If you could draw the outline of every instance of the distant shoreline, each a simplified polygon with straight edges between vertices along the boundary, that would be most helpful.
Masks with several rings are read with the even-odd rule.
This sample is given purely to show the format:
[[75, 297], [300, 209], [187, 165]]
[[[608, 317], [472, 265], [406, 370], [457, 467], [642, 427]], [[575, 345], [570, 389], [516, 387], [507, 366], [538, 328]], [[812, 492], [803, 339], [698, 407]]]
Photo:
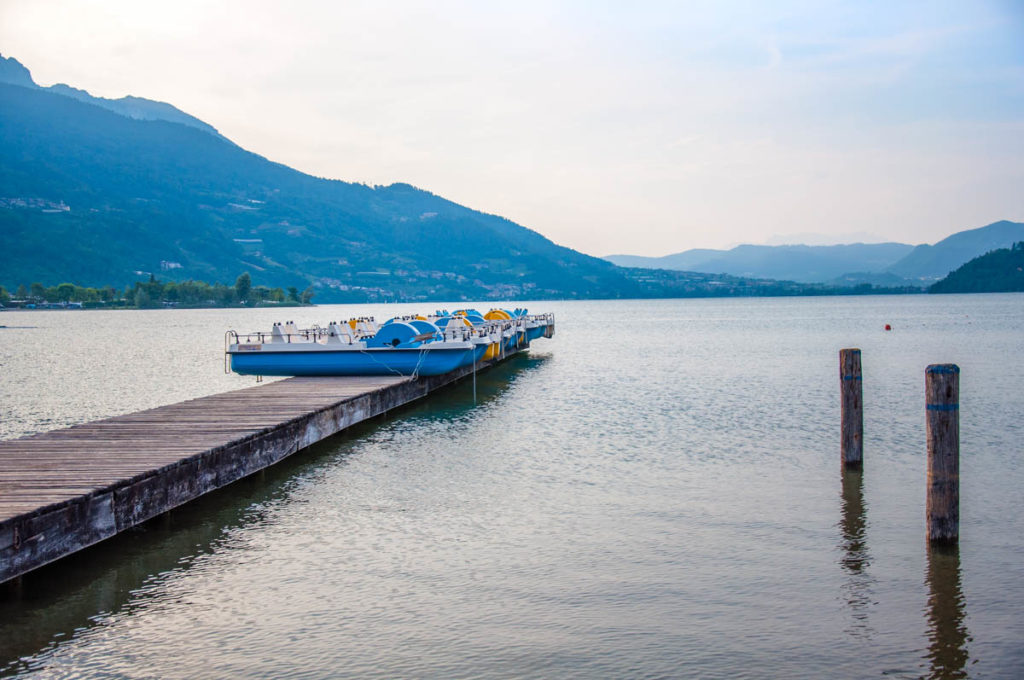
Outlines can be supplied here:
[[27, 313], [51, 311], [72, 312], [111, 311], [159, 311], [164, 310], [229, 309], [289, 309], [305, 307], [314, 307], [318, 306], [312, 303], [306, 304], [294, 303], [290, 304], [271, 305], [263, 304], [250, 306], [246, 305], [213, 306], [203, 305], [183, 305], [144, 307], [130, 306], [101, 306], [79, 307], [63, 306], [30, 308], [24, 307], [12, 307], [4, 306], [0, 307], [0, 312], [23, 312]]
[[[840, 297], [866, 297], [919, 296], [975, 294], [998, 294], [1004, 292], [1012, 293], [1016, 291], [936, 292], [930, 292], [923, 289], [919, 291], [893, 291], [877, 290], [862, 292], [851, 292], [847, 289], [833, 292], [763, 295], [704, 295], [660, 296], [625, 298], [539, 298], [535, 299], [521, 298], [533, 302], [551, 301], [555, 302], [676, 300], [777, 299]], [[151, 307], [123, 306], [75, 307], [44, 307], [36, 308], [10, 307], [0, 307], [0, 312], [27, 312], [60, 311], [73, 312], [111, 310], [124, 311], [139, 311], [225, 309], [239, 310], [246, 309], [288, 309], [314, 307], [329, 305], [368, 305], [401, 304], [405, 305], [450, 303], [454, 300], [438, 299], [439, 300], [354, 301], [315, 303], [307, 303], [240, 305], [182, 305]], [[496, 300], [490, 301], [481, 299], [474, 302], [491, 302], [501, 304], [509, 300]]]

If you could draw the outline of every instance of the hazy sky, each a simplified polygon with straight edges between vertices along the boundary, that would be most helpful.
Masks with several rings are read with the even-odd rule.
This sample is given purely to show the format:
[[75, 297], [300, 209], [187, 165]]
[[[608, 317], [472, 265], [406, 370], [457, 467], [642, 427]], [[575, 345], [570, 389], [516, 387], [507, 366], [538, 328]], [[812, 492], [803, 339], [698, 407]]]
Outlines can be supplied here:
[[582, 252], [660, 255], [696, 247], [803, 240], [820, 233], [837, 242], [890, 239], [920, 244], [1000, 219], [1024, 220], [1024, 0], [895, 2], [761, 1], [666, 2], [300, 1], [283, 2], [0, 0], [0, 52], [23, 62], [42, 86], [63, 82], [109, 98], [132, 94], [171, 103], [211, 124], [241, 146], [314, 175], [375, 184], [405, 181], [484, 212], [500, 214]]

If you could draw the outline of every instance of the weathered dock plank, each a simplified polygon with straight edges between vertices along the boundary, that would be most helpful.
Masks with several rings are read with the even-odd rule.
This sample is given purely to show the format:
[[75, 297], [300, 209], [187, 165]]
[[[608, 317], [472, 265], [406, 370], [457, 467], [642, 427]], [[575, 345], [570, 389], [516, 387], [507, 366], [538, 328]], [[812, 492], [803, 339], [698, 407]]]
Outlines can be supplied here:
[[[293, 378], [169, 405], [0, 443], [0, 583], [8, 580], [105, 539], [200, 496], [249, 475], [346, 428], [422, 397], [439, 387], [468, 375], [475, 369], [465, 368], [439, 377], [349, 377]], [[479, 371], [495, 362], [477, 365]]]

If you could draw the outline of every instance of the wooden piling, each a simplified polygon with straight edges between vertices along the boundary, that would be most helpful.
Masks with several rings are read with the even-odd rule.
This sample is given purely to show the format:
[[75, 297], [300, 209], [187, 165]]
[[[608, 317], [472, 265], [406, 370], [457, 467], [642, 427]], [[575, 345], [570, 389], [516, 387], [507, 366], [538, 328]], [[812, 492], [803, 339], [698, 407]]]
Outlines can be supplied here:
[[927, 488], [926, 521], [929, 541], [935, 543], [952, 543], [958, 541], [959, 523], [959, 367], [954, 364], [937, 364], [926, 367], [927, 472]]
[[861, 361], [861, 350], [854, 348], [840, 349], [840, 359], [839, 363], [841, 396], [841, 457], [844, 467], [856, 468], [861, 466], [863, 461], [863, 417]]

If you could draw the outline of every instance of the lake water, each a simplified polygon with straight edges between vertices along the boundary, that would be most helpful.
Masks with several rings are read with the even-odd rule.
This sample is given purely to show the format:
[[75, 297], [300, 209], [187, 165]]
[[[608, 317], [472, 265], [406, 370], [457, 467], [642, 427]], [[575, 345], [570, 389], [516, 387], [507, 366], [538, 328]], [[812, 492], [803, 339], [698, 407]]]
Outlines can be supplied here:
[[[480, 376], [476, 402], [464, 383], [309, 449], [273, 468], [0, 590], [0, 674], [28, 677], [226, 678], [565, 677], [711, 678], [1024, 677], [1024, 445], [1024, 294], [1003, 295], [530, 303], [531, 310], [557, 313], [557, 337]], [[223, 330], [251, 330], [292, 318], [300, 325], [373, 312], [380, 318], [417, 309], [396, 305], [264, 310], [2, 313], [0, 335], [0, 437], [8, 438], [253, 384], [253, 379], [222, 374]], [[924, 537], [925, 489], [924, 370], [927, 364], [950, 362], [961, 366], [961, 538], [958, 551], [929, 550]], [[865, 461], [863, 474], [842, 474], [839, 461], [838, 349], [854, 346], [864, 349]]]

